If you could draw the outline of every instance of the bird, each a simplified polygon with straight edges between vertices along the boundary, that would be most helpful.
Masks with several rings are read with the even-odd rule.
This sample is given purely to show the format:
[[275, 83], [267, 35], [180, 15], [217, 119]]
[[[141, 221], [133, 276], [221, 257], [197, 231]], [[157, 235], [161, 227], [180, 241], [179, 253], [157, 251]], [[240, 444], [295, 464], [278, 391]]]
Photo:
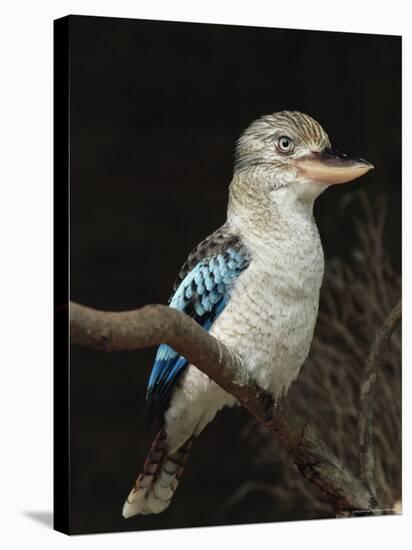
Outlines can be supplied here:
[[[324, 270], [324, 254], [313, 212], [314, 201], [328, 186], [346, 183], [359, 177], [375, 167], [366, 160], [342, 154], [333, 149], [328, 135], [319, 123], [307, 114], [297, 111], [282, 111], [262, 116], [251, 123], [237, 141], [225, 223], [201, 242], [189, 255], [177, 278], [168, 306], [186, 313], [221, 342], [240, 359], [255, 383], [277, 401], [286, 394], [308, 355], [318, 314], [319, 296]], [[236, 405], [238, 401], [165, 343], [158, 348], [147, 386], [145, 422], [147, 428], [156, 422], [157, 432], [142, 470], [123, 506], [123, 517], [161, 513], [168, 507], [180, 481], [190, 450], [195, 440], [223, 407]]]

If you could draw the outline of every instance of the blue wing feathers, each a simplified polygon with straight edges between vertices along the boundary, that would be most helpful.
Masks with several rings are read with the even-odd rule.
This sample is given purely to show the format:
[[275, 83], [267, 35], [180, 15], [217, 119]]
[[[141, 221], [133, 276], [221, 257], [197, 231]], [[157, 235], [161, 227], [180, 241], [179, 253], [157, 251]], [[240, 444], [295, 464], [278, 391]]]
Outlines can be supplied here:
[[[248, 254], [244, 248], [237, 250], [232, 247], [225, 247], [222, 241], [219, 252], [201, 259], [186, 273], [177, 287], [169, 302], [170, 307], [183, 311], [199, 323], [205, 330], [209, 331], [213, 323], [224, 309], [230, 298], [230, 292], [235, 279], [249, 264]], [[155, 417], [162, 415], [167, 407], [173, 389], [188, 363], [186, 359], [181, 356], [166, 344], [162, 344], [158, 349], [148, 384], [146, 397], [147, 401], [145, 423], [146, 428], [151, 424]]]

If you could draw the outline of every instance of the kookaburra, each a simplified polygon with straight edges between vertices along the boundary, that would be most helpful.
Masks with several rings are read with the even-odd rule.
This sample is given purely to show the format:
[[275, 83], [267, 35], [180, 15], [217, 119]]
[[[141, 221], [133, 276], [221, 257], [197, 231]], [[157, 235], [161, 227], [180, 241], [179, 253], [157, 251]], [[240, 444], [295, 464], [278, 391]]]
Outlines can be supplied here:
[[[349, 182], [368, 172], [373, 166], [363, 159], [349, 157], [333, 150], [327, 134], [315, 120], [303, 113], [283, 111], [261, 117], [248, 127], [237, 143], [233, 177], [230, 187], [226, 222], [197, 246], [190, 254], [179, 275], [169, 305], [188, 314], [238, 356], [258, 385], [276, 400], [285, 394], [296, 377], [309, 352], [318, 311], [319, 295], [324, 269], [323, 251], [313, 213], [314, 200], [329, 186]], [[161, 512], [168, 506], [177, 487], [192, 443], [222, 407], [234, 405], [237, 401], [167, 345], [160, 345], [147, 387], [146, 424], [160, 419], [160, 427], [142, 471], [123, 507], [123, 517]]]

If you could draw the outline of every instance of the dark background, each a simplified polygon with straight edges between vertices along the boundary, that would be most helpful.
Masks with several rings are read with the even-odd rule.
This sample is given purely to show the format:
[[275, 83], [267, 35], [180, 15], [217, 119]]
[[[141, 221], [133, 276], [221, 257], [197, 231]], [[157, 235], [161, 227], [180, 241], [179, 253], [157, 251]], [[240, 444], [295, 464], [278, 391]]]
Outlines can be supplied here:
[[[70, 175], [71, 299], [92, 307], [117, 310], [136, 308], [148, 303], [166, 303], [177, 272], [194, 245], [224, 222], [228, 187], [231, 180], [234, 143], [246, 126], [259, 115], [285, 109], [306, 111], [323, 125], [336, 149], [366, 158], [377, 168], [356, 183], [329, 190], [317, 200], [315, 211], [326, 255], [347, 257], [353, 243], [353, 221], [357, 214], [350, 204], [343, 210], [342, 199], [361, 186], [371, 196], [383, 194], [388, 206], [387, 245], [396, 268], [400, 270], [401, 131], [401, 39], [396, 37], [71, 16], [69, 21], [70, 37]], [[160, 515], [123, 520], [121, 508], [143, 463], [151, 438], [142, 434], [145, 387], [155, 351], [109, 354], [71, 347], [71, 467], [70, 492], [71, 532], [78, 533], [212, 525], [302, 518], [298, 509], [287, 516], [278, 512], [271, 498], [252, 493], [241, 506], [228, 507], [227, 500], [245, 480], [276, 481], [276, 471], [257, 467], [246, 440], [239, 436], [249, 416], [242, 410], [223, 411], [197, 442], [177, 493], [169, 509]]]

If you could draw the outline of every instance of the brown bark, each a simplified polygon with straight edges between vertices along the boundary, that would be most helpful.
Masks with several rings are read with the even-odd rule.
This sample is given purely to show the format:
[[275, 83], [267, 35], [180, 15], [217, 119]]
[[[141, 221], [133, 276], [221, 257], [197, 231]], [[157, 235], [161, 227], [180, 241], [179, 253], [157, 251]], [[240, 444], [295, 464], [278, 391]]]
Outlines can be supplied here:
[[341, 515], [370, 511], [377, 506], [374, 495], [363, 481], [352, 474], [336, 457], [321, 440], [315, 430], [288, 412], [284, 403], [275, 404], [271, 397], [259, 388], [250, 378], [239, 357], [235, 356], [227, 347], [205, 331], [194, 321], [183, 313], [162, 305], [149, 305], [137, 310], [125, 312], [107, 312], [99, 311], [74, 303], [70, 303], [70, 334], [72, 343], [95, 348], [104, 351], [136, 350], [165, 343], [169, 345], [212, 379], [226, 391], [236, 397], [243, 406], [270, 430], [280, 446], [288, 452], [302, 475], [325, 493], [335, 513]]

